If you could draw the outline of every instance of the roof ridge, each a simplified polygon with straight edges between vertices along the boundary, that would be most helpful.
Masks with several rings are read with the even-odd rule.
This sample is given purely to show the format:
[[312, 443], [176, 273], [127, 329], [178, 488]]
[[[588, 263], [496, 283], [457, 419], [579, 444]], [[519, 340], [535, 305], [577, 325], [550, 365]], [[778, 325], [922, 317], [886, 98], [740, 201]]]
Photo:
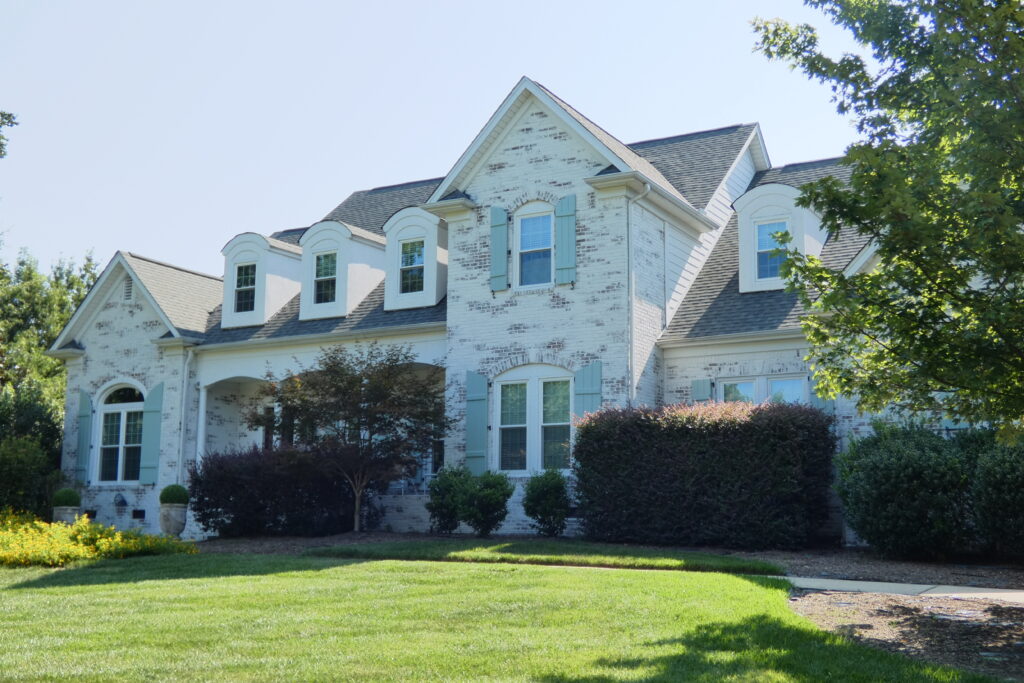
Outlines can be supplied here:
[[695, 131], [673, 135], [662, 137], [649, 139], [628, 143], [628, 146], [632, 147], [636, 145], [639, 145], [683, 138], [706, 133], [709, 133], [732, 128], [740, 128], [748, 126], [756, 126], [758, 122], [745, 122], [716, 127], [714, 128]]
[[210, 279], [216, 280], [222, 282], [223, 278], [172, 264], [128, 251], [124, 251], [123, 253], [132, 257], [158, 265], [169, 268]]
[[793, 162], [779, 166], [773, 166], [761, 172], [785, 169], [792, 167], [814, 164], [831, 161], [837, 161], [845, 158], [845, 155], [837, 155], [839, 156], [827, 157], [805, 161]]
[[370, 192], [378, 190], [392, 189], [405, 186], [409, 186], [420, 185], [432, 182], [436, 182], [438, 183], [444, 180], [444, 176], [440, 177], [419, 180], [380, 186], [366, 189], [364, 190], [358, 190], [355, 192]]

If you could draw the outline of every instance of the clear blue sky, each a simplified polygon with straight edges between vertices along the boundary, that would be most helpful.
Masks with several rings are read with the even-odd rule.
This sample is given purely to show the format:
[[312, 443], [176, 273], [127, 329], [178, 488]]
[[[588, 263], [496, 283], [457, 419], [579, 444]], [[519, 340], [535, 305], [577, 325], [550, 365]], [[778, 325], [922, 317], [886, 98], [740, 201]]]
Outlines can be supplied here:
[[444, 175], [522, 74], [536, 79], [620, 139], [629, 142], [759, 120], [774, 165], [838, 155], [856, 136], [850, 123], [836, 115], [827, 87], [751, 51], [755, 40], [748, 21], [758, 15], [811, 23], [822, 29], [824, 46], [832, 53], [855, 49], [848, 37], [797, 0], [721, 0], [717, 2], [501, 2], [107, 2], [0, 0], [0, 109], [17, 115], [20, 125], [7, 131], [8, 156], [0, 161], [0, 257], [9, 262], [24, 247], [46, 267], [61, 256], [80, 260], [88, 250], [104, 265], [118, 248], [218, 275], [222, 270], [221, 246], [240, 231], [268, 232], [315, 223], [354, 190]]

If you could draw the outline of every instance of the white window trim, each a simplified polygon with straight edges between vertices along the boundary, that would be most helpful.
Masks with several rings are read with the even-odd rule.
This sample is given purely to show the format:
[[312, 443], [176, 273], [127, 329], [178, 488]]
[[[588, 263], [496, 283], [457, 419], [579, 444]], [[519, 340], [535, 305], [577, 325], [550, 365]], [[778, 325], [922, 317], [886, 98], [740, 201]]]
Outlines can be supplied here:
[[[126, 414], [130, 412], [144, 412], [145, 402], [110, 404], [105, 404], [106, 399], [114, 392], [123, 388], [132, 388], [145, 395], [143, 389], [133, 383], [122, 382], [109, 387], [101, 392], [93, 422], [93, 446], [92, 451], [95, 455], [90, 469], [92, 473], [90, 485], [99, 486], [115, 486], [138, 485], [139, 479], [127, 480], [123, 478], [125, 459], [124, 455], [126, 426], [127, 422]], [[104, 415], [110, 413], [121, 413], [118, 447], [118, 478], [114, 480], [101, 480], [103, 448], [103, 425]]]
[[[339, 250], [335, 249], [328, 249], [314, 253], [313, 258], [313, 291], [311, 295], [312, 306], [328, 306], [335, 305], [339, 299], [338, 274], [340, 265], [339, 260]], [[328, 255], [335, 254], [335, 270], [333, 276], [317, 277], [316, 272], [316, 265], [318, 257]], [[334, 280], [335, 284], [334, 299], [330, 301], [316, 302], [316, 286], [319, 281]]]
[[[785, 232], [789, 234], [792, 239], [793, 235], [791, 229], [791, 218], [789, 214], [785, 214], [772, 218], [761, 218], [755, 221], [752, 232], [754, 261], [753, 265], [755, 282], [759, 284], [782, 287], [785, 285], [785, 279], [781, 275], [776, 277], [759, 277], [758, 257], [761, 252], [758, 242], [758, 235], [760, 226], [778, 223], [783, 223], [785, 226]], [[780, 246], [784, 249], [788, 248], [785, 244]]]
[[[555, 217], [554, 206], [540, 200], [530, 202], [519, 208], [514, 215], [511, 250], [513, 290], [524, 291], [547, 289], [554, 288], [556, 266], [555, 247]], [[543, 250], [529, 250], [521, 253], [520, 248], [521, 223], [523, 219], [536, 217], [545, 215], [550, 216], [550, 273], [548, 282], [526, 285], [520, 284], [520, 254]]]
[[[403, 239], [398, 242], [398, 284], [397, 289], [399, 297], [422, 296], [427, 289], [427, 241], [425, 236]], [[420, 268], [423, 272], [423, 280], [422, 287], [419, 291], [401, 292], [401, 278], [403, 271], [411, 268]], [[417, 242], [422, 243], [423, 255], [423, 263], [417, 266], [410, 266], [406, 267], [402, 266], [402, 249], [405, 244], [415, 243]]]
[[763, 403], [770, 397], [769, 388], [769, 382], [773, 380], [802, 380], [802, 394], [799, 402], [806, 404], [810, 402], [810, 383], [806, 374], [794, 373], [787, 374], [727, 377], [716, 378], [715, 385], [715, 392], [716, 400], [721, 402], [725, 400], [724, 395], [726, 384], [745, 382], [752, 382], [754, 386], [754, 403]]
[[[489, 464], [492, 471], [505, 473], [511, 476], [526, 476], [536, 472], [543, 472], [543, 386], [545, 382], [560, 381], [569, 382], [569, 441], [570, 445], [569, 460], [570, 467], [558, 470], [566, 474], [571, 470], [572, 454], [571, 447], [575, 434], [575, 427], [571, 419], [574, 414], [574, 378], [572, 374], [554, 366], [542, 365], [528, 365], [512, 369], [493, 382], [493, 406], [491, 418], [491, 451], [493, 455]], [[517, 470], [501, 470], [501, 387], [506, 384], [527, 384], [526, 396], [527, 402], [527, 449], [526, 468]]]
[[[231, 306], [232, 306], [232, 312], [239, 315], [250, 314], [257, 310], [257, 286], [259, 282], [259, 266], [257, 262], [253, 261], [249, 262], [239, 262], [233, 264], [233, 282]], [[238, 291], [253, 291], [253, 308], [246, 311], [238, 311], [237, 306], [237, 301]], [[238, 281], [239, 269], [248, 266], [253, 266], [254, 272], [254, 281], [252, 286], [243, 287], [239, 287]]]

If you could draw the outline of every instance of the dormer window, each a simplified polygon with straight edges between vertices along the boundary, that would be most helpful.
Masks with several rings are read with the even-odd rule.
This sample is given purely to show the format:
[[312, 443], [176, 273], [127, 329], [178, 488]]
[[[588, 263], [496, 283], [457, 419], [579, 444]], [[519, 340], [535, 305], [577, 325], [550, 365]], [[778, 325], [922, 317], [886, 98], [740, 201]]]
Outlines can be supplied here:
[[315, 258], [314, 304], [335, 303], [337, 292], [337, 252], [318, 253]]
[[774, 236], [777, 233], [788, 231], [787, 224], [784, 220], [766, 223], [761, 223], [756, 226], [757, 252], [756, 259], [757, 279], [779, 278], [781, 266], [785, 259], [784, 255], [775, 251], [783, 247]]
[[516, 216], [515, 234], [517, 279], [519, 287], [529, 287], [553, 283], [553, 271], [554, 261], [553, 256], [554, 228], [553, 213], [547, 204], [535, 203], [522, 208]]
[[400, 292], [403, 294], [420, 292], [424, 291], [424, 240], [419, 240], [401, 242]]
[[256, 264], [250, 263], [248, 264], [241, 264], [236, 267], [235, 288], [235, 305], [234, 310], [238, 313], [254, 311], [255, 307], [256, 285]]

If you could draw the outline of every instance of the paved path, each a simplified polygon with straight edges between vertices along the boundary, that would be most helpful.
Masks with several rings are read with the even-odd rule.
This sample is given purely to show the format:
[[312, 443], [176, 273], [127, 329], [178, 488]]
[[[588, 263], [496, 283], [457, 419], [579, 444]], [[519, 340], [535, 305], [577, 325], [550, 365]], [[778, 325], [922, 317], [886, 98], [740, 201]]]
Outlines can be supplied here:
[[984, 599], [993, 599], [1024, 604], [1024, 590], [988, 588], [982, 587], [921, 584], [912, 584], [805, 577], [785, 576], [796, 588], [848, 592], [867, 592], [915, 596], [922, 595]]

